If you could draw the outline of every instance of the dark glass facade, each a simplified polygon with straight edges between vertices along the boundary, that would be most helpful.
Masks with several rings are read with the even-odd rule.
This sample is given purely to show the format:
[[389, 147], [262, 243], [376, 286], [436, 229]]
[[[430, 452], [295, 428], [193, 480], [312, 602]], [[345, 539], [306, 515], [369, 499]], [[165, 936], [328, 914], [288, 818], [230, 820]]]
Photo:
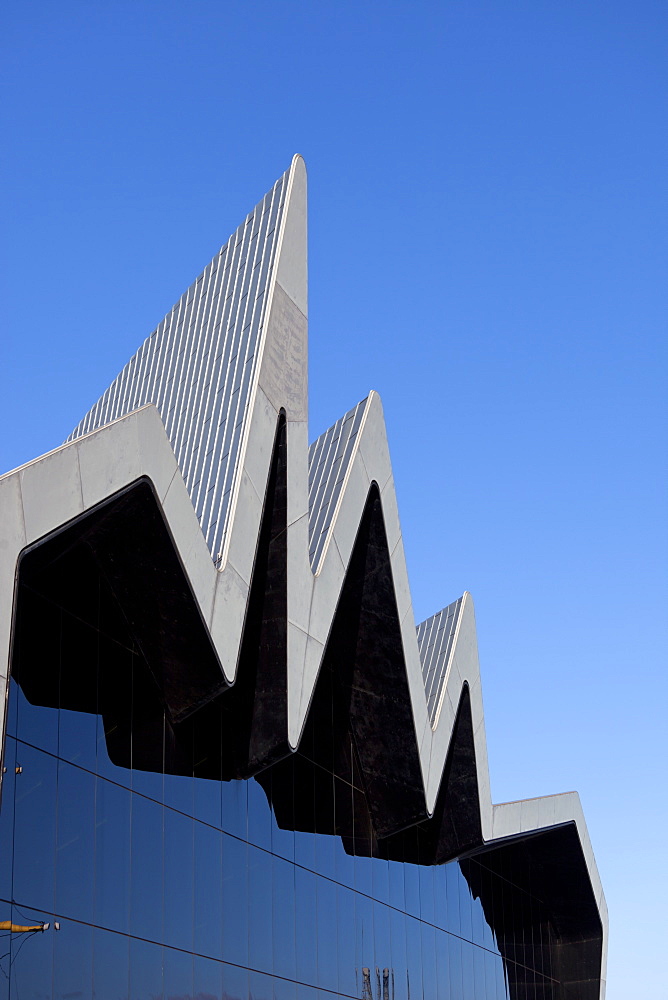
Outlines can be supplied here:
[[64, 535], [24, 556], [20, 569], [0, 815], [0, 920], [27, 927], [48, 923], [46, 931], [0, 930], [0, 1000], [156, 1000], [327, 1000], [336, 996], [373, 1000], [544, 1000], [585, 995], [559, 985], [553, 958], [559, 950], [549, 910], [528, 883], [515, 881], [513, 862], [483, 852], [435, 865], [427, 822], [382, 839], [377, 835], [343, 688], [334, 669], [323, 668], [299, 748], [253, 775], [239, 776], [248, 766], [245, 700], [254, 680], [242, 681], [184, 720], [176, 722], [122, 601], [97, 563], [90, 537]]
[[[305, 833], [279, 829], [265, 790], [256, 779], [228, 781], [143, 772], [111, 763], [100, 716], [30, 705], [17, 684], [11, 684], [0, 834], [2, 840], [1, 917], [22, 925], [50, 922], [47, 932], [4, 934], [5, 953], [0, 962], [0, 996], [26, 1000], [96, 996], [101, 1000], [171, 998], [251, 997], [255, 1000], [325, 1000], [331, 994], [373, 1000], [407, 1000], [418, 998], [501, 1000], [507, 996], [507, 976], [494, 933], [458, 862], [433, 867], [347, 854], [341, 838], [330, 833]], [[500, 880], [496, 890], [512, 901], [512, 888]], [[367, 853], [369, 830], [361, 832], [361, 850]], [[327, 775], [334, 801], [334, 785], [343, 779]]]

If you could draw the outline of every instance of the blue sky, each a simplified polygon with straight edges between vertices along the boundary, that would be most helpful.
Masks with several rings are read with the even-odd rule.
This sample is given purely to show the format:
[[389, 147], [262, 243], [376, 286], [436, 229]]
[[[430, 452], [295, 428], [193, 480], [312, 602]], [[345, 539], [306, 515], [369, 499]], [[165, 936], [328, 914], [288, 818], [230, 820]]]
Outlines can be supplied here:
[[374, 387], [384, 400], [416, 615], [424, 618], [469, 589], [476, 602], [494, 800], [579, 789], [611, 910], [608, 1000], [665, 1000], [666, 863], [666, 461], [666, 57], [668, 10], [664, 2], [575, 0], [313, 3], [117, 0], [113, 3], [30, 0], [5, 11], [3, 21], [3, 312], [0, 468], [5, 471], [61, 443], [116, 373], [298, 151], [306, 158], [310, 183], [310, 401], [313, 438]]

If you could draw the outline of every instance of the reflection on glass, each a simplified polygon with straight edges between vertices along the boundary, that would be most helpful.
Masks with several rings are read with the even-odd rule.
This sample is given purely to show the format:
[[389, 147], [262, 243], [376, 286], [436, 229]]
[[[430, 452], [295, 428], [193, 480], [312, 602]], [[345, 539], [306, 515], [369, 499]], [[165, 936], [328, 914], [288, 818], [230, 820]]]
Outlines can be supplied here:
[[267, 852], [249, 844], [247, 857], [248, 875], [249, 949], [249, 967], [271, 973], [273, 964], [272, 928], [273, 922], [272, 887], [272, 856]]
[[[377, 1000], [513, 1000], [550, 970], [551, 937], [545, 916], [537, 900], [473, 860], [436, 866], [426, 864], [417, 836], [407, 836], [398, 855], [411, 861], [387, 860], [374, 833], [353, 743], [339, 732], [338, 741], [310, 732], [301, 751], [256, 779], [215, 781], [210, 774], [229, 774], [222, 756], [218, 766], [210, 755], [195, 762], [191, 730], [188, 746], [165, 747], [179, 738], [163, 707], [146, 709], [147, 688], [139, 655], [123, 646], [118, 692], [107, 689], [105, 715], [32, 705], [12, 682], [8, 718], [19, 741], [7, 736], [0, 818], [0, 901], [5, 899], [3, 919], [49, 923], [49, 930], [21, 939], [11, 934], [0, 963], [0, 1000], [94, 997], [98, 1000], [334, 1000], [335, 996]], [[487, 918], [501, 903], [505, 920], [492, 929]], [[132, 760], [157, 761], [155, 769], [132, 769]], [[517, 986], [513, 995], [506, 984], [508, 970]]]
[[56, 912], [80, 920], [91, 922], [93, 914], [95, 828], [95, 775], [68, 763], [60, 762], [58, 769], [58, 812], [56, 854]]
[[313, 985], [317, 985], [317, 885], [316, 876], [312, 873], [303, 869], [295, 868], [295, 895], [296, 905], [295, 916], [296, 938], [297, 978], [300, 982]]
[[21, 769], [16, 776], [15, 805], [13, 890], [15, 902], [50, 912], [54, 911], [54, 867], [56, 832], [56, 797], [57, 759], [31, 747], [18, 743], [16, 750], [16, 767]]
[[220, 1000], [222, 985], [222, 968], [221, 963], [195, 954], [193, 966], [193, 997], [197, 1000]]
[[[0, 950], [0, 983], [11, 984], [11, 997], [17, 997], [51, 995], [53, 976], [53, 957], [54, 937], [53, 933], [33, 932], [10, 934], [3, 931], [0, 936], [0, 942], [3, 946]], [[4, 905], [2, 913], [2, 920], [9, 919], [12, 923], [24, 926], [36, 926], [45, 921], [53, 922], [53, 915], [40, 910], [34, 910], [24, 907]]]
[[164, 842], [164, 939], [165, 944], [191, 951], [193, 946], [193, 921], [194, 823], [193, 818], [165, 809]]
[[337, 889], [337, 953], [338, 975], [338, 992], [351, 996], [356, 996], [355, 955], [355, 894], [353, 890], [339, 885]]
[[[166, 1000], [193, 1000], [194, 955], [167, 947], [163, 951], [163, 987]], [[162, 991], [159, 996], [163, 996]]]
[[74, 997], [83, 997], [92, 993], [93, 971], [93, 939], [92, 928], [88, 925], [66, 920], [60, 922], [60, 931], [54, 932], [53, 981], [53, 1000], [70, 1000]]
[[222, 958], [222, 835], [220, 831], [197, 822], [194, 825], [194, 937], [193, 948], [196, 953], [218, 959]]
[[245, 1000], [248, 996], [248, 971], [241, 967], [224, 963], [221, 965], [222, 981], [222, 985], [221, 994], [222, 1000]]
[[60, 708], [60, 735], [58, 753], [62, 760], [69, 761], [92, 772], [96, 772], [97, 762], [97, 715], [83, 712], [70, 711]]
[[127, 933], [130, 903], [131, 835], [131, 797], [129, 791], [102, 778], [98, 778], [96, 785], [95, 810], [95, 924]]
[[247, 835], [247, 783], [242, 781], [225, 781], [221, 783], [222, 799], [222, 816], [223, 830], [245, 840]]
[[241, 965], [248, 966], [248, 892], [247, 859], [248, 845], [237, 838], [223, 834], [222, 866], [223, 873], [222, 886], [223, 925], [222, 929], [223, 951], [223, 958], [227, 961]]
[[157, 803], [134, 794], [131, 809], [131, 852], [130, 903], [130, 932], [135, 936], [159, 941], [163, 941], [163, 821], [164, 811]]
[[162, 946], [131, 937], [129, 953], [129, 1000], [144, 1000], [149, 997], [153, 1000], [157, 1000], [163, 996], [163, 950]]
[[273, 921], [272, 928], [273, 954], [273, 972], [284, 979], [295, 980], [297, 975], [296, 964], [295, 919], [295, 881], [294, 866], [281, 858], [274, 857], [272, 864], [273, 881], [272, 902]]
[[93, 995], [96, 1000], [116, 1000], [127, 995], [129, 978], [129, 937], [94, 928], [93, 935]]
[[258, 782], [252, 780], [247, 783], [248, 837], [248, 842], [269, 851], [271, 850], [271, 831], [272, 821], [271, 810], [264, 791]]
[[[15, 735], [25, 742], [53, 754], [58, 754], [58, 741], [59, 715], [57, 707], [44, 708], [33, 704], [27, 699], [21, 687], [16, 684], [12, 684], [15, 704], [15, 710], [13, 714], [16, 721]], [[57, 670], [57, 665], [50, 664], [51, 668]]]
[[7, 736], [4, 757], [4, 772], [0, 789], [0, 863], [0, 900], [10, 901], [13, 895], [12, 884], [13, 879], [14, 827], [14, 805], [16, 774], [16, 744], [13, 738]]
[[320, 987], [332, 991], [336, 991], [338, 987], [337, 936], [337, 905], [336, 884], [328, 879], [318, 875], [317, 882], [316, 925], [317, 931], [318, 975], [317, 981]]

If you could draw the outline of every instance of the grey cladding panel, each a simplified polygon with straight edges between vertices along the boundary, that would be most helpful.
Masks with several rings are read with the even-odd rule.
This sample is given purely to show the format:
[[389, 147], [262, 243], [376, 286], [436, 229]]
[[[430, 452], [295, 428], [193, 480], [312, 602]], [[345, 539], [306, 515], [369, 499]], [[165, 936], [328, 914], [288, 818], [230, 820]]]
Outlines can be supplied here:
[[454, 640], [464, 598], [459, 599], [417, 626], [417, 637], [430, 721], [432, 725], [435, 723], [445, 683], [447, 670], [454, 647]]
[[312, 569], [316, 571], [323, 552], [327, 535], [351, 459], [355, 442], [365, 409], [366, 399], [360, 402], [313, 442], [309, 449], [309, 556]]
[[265, 316], [265, 301], [275, 256], [288, 176], [287, 172], [279, 180], [180, 299], [74, 431], [68, 440], [81, 436], [151, 402], [156, 405], [164, 423], [210, 551], [215, 561], [222, 554], [244, 426], [248, 413], [249, 395], [256, 367]]

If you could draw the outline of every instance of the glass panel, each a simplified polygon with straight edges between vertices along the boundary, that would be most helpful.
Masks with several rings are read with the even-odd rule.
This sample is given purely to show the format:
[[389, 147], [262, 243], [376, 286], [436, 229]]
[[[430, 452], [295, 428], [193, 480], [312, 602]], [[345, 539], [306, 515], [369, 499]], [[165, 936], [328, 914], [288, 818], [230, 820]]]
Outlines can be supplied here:
[[95, 1000], [119, 1000], [127, 996], [129, 971], [129, 942], [127, 938], [115, 933], [96, 929], [93, 933], [93, 950], [94, 996]]
[[300, 868], [295, 868], [295, 875], [296, 911], [295, 916], [296, 938], [297, 977], [300, 982], [312, 985], [317, 984], [317, 930], [316, 877], [313, 873]]
[[464, 876], [458, 871], [459, 910], [460, 914], [460, 934], [465, 941], [473, 941], [472, 914], [472, 898]]
[[340, 837], [334, 838], [335, 854], [335, 875], [336, 881], [351, 888], [355, 887], [355, 858], [351, 855], [347, 854]]
[[248, 802], [248, 841], [267, 850], [271, 850], [271, 833], [272, 821], [271, 810], [264, 791], [258, 782], [251, 780], [247, 782]]
[[[159, 802], [163, 802], [164, 796], [164, 774], [160, 771], [144, 771], [136, 768], [132, 770], [131, 781], [133, 791], [138, 792]], [[191, 808], [188, 813], [192, 814]]]
[[247, 836], [247, 783], [243, 781], [222, 782], [222, 821], [224, 830], [245, 840]]
[[337, 886], [337, 910], [338, 966], [338, 993], [355, 996], [357, 985], [355, 971], [355, 894], [351, 889], [341, 886]]
[[272, 895], [272, 855], [249, 844], [248, 849], [248, 893], [249, 915], [249, 966], [265, 972], [271, 972], [273, 964], [272, 929], [273, 918]]
[[405, 889], [405, 896], [406, 912], [414, 916], [419, 917], [420, 913], [419, 870], [418, 866], [407, 863], [404, 865]]
[[247, 966], [248, 962], [248, 919], [247, 844], [234, 837], [223, 835], [222, 865], [223, 869], [222, 894], [223, 922], [223, 956], [225, 960], [235, 964]]
[[422, 997], [422, 975], [421, 934], [419, 921], [407, 915], [405, 924], [406, 930], [407, 978], [407, 989], [409, 997], [413, 999]]
[[274, 1000], [296, 1000], [296, 993], [297, 989], [296, 985], [293, 981], [274, 978], [273, 981], [273, 990]]
[[96, 788], [95, 905], [95, 923], [127, 933], [128, 927], [130, 892], [130, 823], [131, 809], [130, 794], [127, 790], [104, 779], [97, 777]]
[[115, 718], [106, 718], [102, 716], [97, 716], [96, 732], [97, 736], [97, 754], [96, 763], [98, 775], [105, 777], [112, 781], [130, 788], [132, 772], [129, 767], [121, 766], [113, 763], [110, 757], [107, 741], [107, 732], [113, 735], [117, 748], [119, 744], [127, 743], [127, 751], [124, 755], [124, 759], [130, 760], [130, 736], [129, 731], [123, 736]]
[[131, 938], [129, 953], [130, 957], [129, 968], [129, 1000], [157, 1000], [163, 996], [163, 947], [159, 945]]
[[386, 904], [374, 902], [374, 959], [376, 967], [382, 970], [383, 968], [392, 966], [389, 910]]
[[194, 777], [187, 776], [164, 774], [164, 800], [166, 805], [192, 818], [194, 811]]
[[273, 983], [271, 977], [260, 973], [251, 971], [249, 975], [249, 1000], [273, 1000]]
[[275, 818], [276, 817], [272, 817], [272, 828], [271, 849], [274, 854], [293, 862], [295, 854], [295, 835], [293, 831], [279, 828]]
[[450, 993], [453, 1000], [459, 1000], [463, 995], [462, 968], [462, 958], [461, 954], [462, 944], [461, 939], [451, 934], [447, 935], [448, 953], [449, 979]]
[[194, 822], [192, 818], [172, 810], [165, 809], [164, 816], [164, 944], [170, 945], [191, 951], [193, 946], [193, 883]]
[[[160, 802], [164, 801], [165, 789], [164, 760], [165, 722], [164, 712], [153, 707], [147, 708], [146, 701], [150, 702], [156, 697], [150, 686], [147, 691], [147, 667], [136, 655], [133, 659], [133, 706], [131, 739], [133, 768], [131, 778], [133, 790]], [[183, 808], [179, 802], [174, 805], [192, 816], [192, 778], [179, 779], [187, 784]]]
[[64, 760], [69, 761], [92, 772], [96, 772], [97, 744], [97, 731], [98, 719], [97, 715], [83, 712], [60, 709], [60, 725], [59, 756]]
[[219, 962], [195, 955], [194, 966], [193, 997], [197, 1000], [220, 1000], [221, 996], [222, 980], [221, 966]]
[[221, 809], [222, 797], [221, 782], [217, 780], [211, 780], [203, 778], [197, 778], [194, 782], [194, 794], [195, 810], [194, 814], [196, 818], [218, 829], [222, 828], [222, 816]]
[[295, 831], [295, 862], [302, 867], [313, 871], [315, 868], [315, 838], [313, 834], [300, 831]]
[[375, 899], [385, 903], [389, 903], [389, 864], [386, 860], [380, 859], [374, 859], [371, 861], [372, 869], [372, 894]]
[[132, 865], [130, 887], [130, 932], [139, 937], [161, 941], [163, 932], [163, 808], [157, 803], [138, 795], [132, 795], [131, 818]]
[[466, 1000], [475, 1000], [474, 958], [475, 947], [469, 941], [462, 941], [461, 957], [462, 961], [462, 997]]
[[11, 676], [8, 683], [8, 692], [6, 722], [6, 732], [8, 735], [16, 738], [18, 735], [18, 707], [19, 701], [22, 695], [18, 685]]
[[[18, 738], [32, 745], [55, 755], [58, 751], [58, 728], [59, 714], [57, 708], [47, 708], [30, 704], [19, 685], [15, 685], [17, 700], [16, 734]], [[57, 672], [58, 668], [57, 663], [51, 663], [48, 668]]]
[[389, 901], [392, 906], [400, 910], [405, 910], [404, 864], [391, 861], [388, 864], [389, 888]]
[[222, 832], [195, 821], [194, 862], [194, 948], [196, 953], [213, 958], [221, 958], [222, 951]]
[[[436, 933], [435, 929], [432, 925], [421, 922], [422, 956], [423, 986], [423, 993], [426, 1000], [436, 1000], [437, 994], [436, 942], [435, 937]], [[472, 996], [471, 1000], [475, 1000]]]
[[420, 911], [421, 919], [432, 924], [435, 922], [434, 901], [434, 869], [430, 866], [421, 866], [419, 870], [420, 894]]
[[171, 948], [165, 947], [163, 951], [164, 972], [163, 979], [163, 989], [165, 997], [181, 1000], [191, 1000], [193, 993], [193, 955]]
[[473, 997], [485, 996], [486, 988], [486, 953], [481, 947], [477, 946], [473, 948], [473, 968], [474, 988]]
[[[10, 901], [13, 895], [12, 882], [14, 826], [14, 804], [15, 784], [17, 776], [15, 772], [16, 764], [15, 752], [16, 746], [14, 738], [6, 737], [3, 765], [6, 771], [2, 776], [0, 787], [0, 899]], [[0, 947], [0, 952], [6, 950]], [[9, 917], [0, 917], [1, 920]]]
[[273, 970], [276, 975], [289, 979], [296, 979], [295, 913], [295, 877], [293, 865], [275, 856], [272, 861], [273, 881], [272, 904], [273, 908]]
[[[436, 966], [437, 988], [437, 994], [438, 1000], [458, 1000], [450, 992], [449, 972], [448, 963], [448, 951], [447, 934], [443, 931], [437, 929], [435, 933]], [[487, 996], [483, 990], [481, 997], [487, 1000]]]
[[56, 909], [60, 914], [91, 922], [93, 915], [94, 869], [95, 775], [70, 764], [60, 763], [58, 771], [58, 822], [56, 856]]
[[15, 900], [21, 905], [28, 905], [48, 913], [54, 910], [54, 872], [56, 809], [56, 788], [57, 762], [55, 758], [25, 745], [17, 744], [16, 766], [22, 766], [22, 772], [17, 775], [15, 801], [14, 869], [13, 886]]
[[318, 965], [318, 986], [334, 992], [338, 987], [337, 928], [337, 907], [336, 884], [328, 879], [317, 876], [317, 943]]
[[248, 996], [248, 970], [234, 965], [221, 964], [222, 978], [222, 990], [221, 992], [222, 1000], [247, 1000]]
[[109, 664], [113, 663], [113, 669], [99, 671], [98, 703], [101, 713], [98, 717], [97, 734], [97, 770], [99, 774], [126, 786], [130, 786], [132, 753], [131, 734], [132, 677], [133, 653], [119, 645], [107, 641], [106, 657]]
[[316, 988], [301, 984], [297, 984], [296, 993], [297, 1000], [320, 1000], [319, 996], [319, 992]]
[[485, 946], [485, 920], [480, 899], [475, 899], [471, 895], [470, 902], [472, 929], [472, 939], [474, 943], [480, 946]]
[[11, 978], [11, 996], [17, 1000], [26, 1000], [26, 997], [51, 997], [53, 976], [53, 950], [54, 936], [52, 915], [22, 907], [2, 906], [2, 919], [9, 919], [15, 923], [31, 926], [47, 921], [51, 926], [44, 932], [12, 934], [0, 931], [0, 982], [7, 984]]
[[446, 900], [446, 911], [447, 915], [445, 927], [450, 932], [457, 935], [461, 935], [461, 924], [459, 908], [459, 869], [457, 863], [453, 863], [445, 865]]
[[60, 931], [54, 931], [53, 1000], [70, 1000], [74, 997], [86, 997], [92, 992], [92, 951], [93, 943], [91, 927], [73, 922], [60, 920]]
[[407, 988], [407, 972], [406, 931], [405, 924], [407, 916], [402, 912], [390, 910], [390, 923], [394, 996], [398, 1000], [410, 1000]]
[[440, 865], [434, 868], [434, 922], [439, 928], [448, 929], [447, 920], [447, 896], [445, 866]]
[[[355, 922], [356, 941], [355, 954], [355, 967], [360, 970], [360, 989], [365, 990], [371, 989], [372, 983], [371, 977], [375, 975], [373, 921], [373, 902], [370, 898], [356, 893], [355, 904], [356, 917]], [[375, 995], [372, 989], [369, 996]]]

